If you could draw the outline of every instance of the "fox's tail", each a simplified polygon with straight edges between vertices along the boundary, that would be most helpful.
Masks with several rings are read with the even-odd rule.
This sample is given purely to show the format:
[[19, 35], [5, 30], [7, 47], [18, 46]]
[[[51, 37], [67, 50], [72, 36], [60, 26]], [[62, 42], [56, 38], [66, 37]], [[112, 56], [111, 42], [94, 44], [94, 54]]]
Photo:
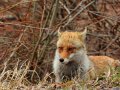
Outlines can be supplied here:
[[116, 67], [120, 67], [120, 60], [115, 60], [115, 65]]

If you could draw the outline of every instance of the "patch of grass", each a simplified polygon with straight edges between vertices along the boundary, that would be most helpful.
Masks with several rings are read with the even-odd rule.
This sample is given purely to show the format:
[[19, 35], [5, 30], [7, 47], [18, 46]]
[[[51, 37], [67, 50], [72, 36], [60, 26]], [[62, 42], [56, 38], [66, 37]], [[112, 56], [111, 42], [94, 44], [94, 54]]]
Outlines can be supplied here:
[[[2, 73], [0, 75], [0, 90], [28, 90], [32, 89], [34, 90], [38, 90], [42, 89], [49, 90], [55, 89], [56, 88], [51, 85], [54, 83], [54, 77], [51, 77], [51, 74], [46, 74], [42, 80], [40, 80], [36, 81], [40, 83], [34, 84], [30, 83], [27, 78], [27, 73], [29, 72], [33, 72], [28, 69], [29, 65], [27, 63], [23, 63], [25, 64], [23, 65], [19, 68], [18, 64], [15, 65], [13, 70], [4, 70], [6, 69], [7, 65], [4, 67], [5, 69], [3, 69]], [[74, 79], [65, 83], [63, 83], [61, 87], [58, 88], [61, 88], [63, 90], [71, 90], [69, 89], [78, 90], [93, 90], [94, 87], [94, 90], [103, 89], [109, 89], [115, 87], [120, 87], [120, 67], [118, 68], [110, 75], [106, 77], [105, 75], [99, 77], [93, 80], [85, 80], [85, 81], [78, 79]]]
[[63, 87], [65, 88], [62, 90], [68, 90], [72, 88], [74, 88], [76, 90], [88, 90], [86, 89], [90, 90], [94, 90], [92, 89], [97, 90], [101, 89], [99, 90], [106, 89], [119, 88], [120, 90], [120, 67], [118, 68], [116, 70], [115, 69], [113, 73], [112, 71], [112, 74], [108, 77], [107, 75], [107, 77], [104, 75], [99, 77], [94, 80], [80, 81], [81, 80], [74, 81], [73, 79], [73, 83], [67, 87]]

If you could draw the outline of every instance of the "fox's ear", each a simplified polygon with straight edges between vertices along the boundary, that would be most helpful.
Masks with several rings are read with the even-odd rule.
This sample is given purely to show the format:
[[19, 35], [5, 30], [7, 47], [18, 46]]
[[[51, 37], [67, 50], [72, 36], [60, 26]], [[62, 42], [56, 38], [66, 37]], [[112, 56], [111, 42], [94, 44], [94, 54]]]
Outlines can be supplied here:
[[58, 37], [60, 37], [62, 33], [61, 31], [60, 33], [60, 26], [58, 29]]
[[86, 26], [84, 31], [80, 33], [80, 37], [84, 42], [86, 37], [87, 32], [87, 28]]

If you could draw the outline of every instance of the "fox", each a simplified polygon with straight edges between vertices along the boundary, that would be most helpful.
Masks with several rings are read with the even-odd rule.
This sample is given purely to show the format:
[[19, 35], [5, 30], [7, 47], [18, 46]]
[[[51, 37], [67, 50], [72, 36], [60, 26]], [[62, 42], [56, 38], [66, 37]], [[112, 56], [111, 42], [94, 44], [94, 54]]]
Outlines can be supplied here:
[[109, 71], [109, 67], [115, 67], [120, 66], [120, 64], [119, 60], [116, 60], [110, 57], [106, 56], [88, 56], [87, 53], [85, 39], [86, 39], [87, 29], [83, 30], [85, 31], [79, 32], [70, 32], [68, 31], [60, 32], [60, 30], [58, 30], [58, 38], [57, 45], [56, 43], [57, 48], [55, 52], [55, 55], [53, 63], [53, 70], [55, 77], [55, 82], [59, 83], [70, 80], [73, 78], [78, 77], [76, 78], [85, 79], [89, 77], [94, 78], [98, 75]]

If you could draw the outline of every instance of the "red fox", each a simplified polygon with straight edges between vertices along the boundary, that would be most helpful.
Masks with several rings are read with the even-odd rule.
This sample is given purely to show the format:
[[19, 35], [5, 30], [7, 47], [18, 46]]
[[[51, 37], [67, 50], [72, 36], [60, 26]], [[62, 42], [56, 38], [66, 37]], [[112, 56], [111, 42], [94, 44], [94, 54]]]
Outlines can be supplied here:
[[58, 38], [59, 36], [57, 43], [57, 47], [54, 60], [53, 63], [53, 71], [55, 75], [55, 81], [58, 82], [63, 82], [63, 81], [71, 79], [77, 76], [83, 79], [87, 78], [88, 76], [95, 77], [95, 76], [108, 71], [108, 67], [113, 66], [111, 67], [115, 67], [119, 64], [118, 63], [120, 64], [120, 62], [117, 60], [115, 60], [107, 56], [89, 56], [87, 55], [85, 41], [87, 31], [86, 29], [82, 32], [67, 32], [69, 31], [62, 32], [58, 32]]

